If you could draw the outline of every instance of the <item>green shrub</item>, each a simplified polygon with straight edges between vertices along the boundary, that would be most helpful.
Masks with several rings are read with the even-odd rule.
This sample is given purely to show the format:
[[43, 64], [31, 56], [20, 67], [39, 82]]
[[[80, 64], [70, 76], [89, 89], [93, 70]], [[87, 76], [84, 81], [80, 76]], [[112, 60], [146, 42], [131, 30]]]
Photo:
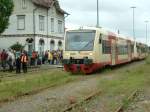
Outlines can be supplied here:
[[9, 47], [11, 48], [11, 49], [16, 51], [20, 51], [24, 49], [24, 46], [21, 44], [17, 42], [17, 43]]

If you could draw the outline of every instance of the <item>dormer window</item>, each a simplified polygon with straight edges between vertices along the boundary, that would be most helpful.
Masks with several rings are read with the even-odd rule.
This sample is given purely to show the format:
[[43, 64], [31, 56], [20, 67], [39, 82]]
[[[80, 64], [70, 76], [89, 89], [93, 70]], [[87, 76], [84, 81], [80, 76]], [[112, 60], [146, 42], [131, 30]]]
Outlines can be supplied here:
[[26, 0], [22, 0], [22, 8], [25, 9], [27, 8], [26, 4]]

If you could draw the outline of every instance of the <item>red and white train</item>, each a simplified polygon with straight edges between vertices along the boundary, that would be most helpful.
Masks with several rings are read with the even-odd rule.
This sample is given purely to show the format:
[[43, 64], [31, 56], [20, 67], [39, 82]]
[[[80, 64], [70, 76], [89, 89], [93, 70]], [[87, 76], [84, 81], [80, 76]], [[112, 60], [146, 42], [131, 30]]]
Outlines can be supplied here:
[[64, 59], [63, 61], [65, 70], [68, 72], [74, 73], [81, 72], [87, 74], [93, 73], [95, 71], [106, 66], [115, 66], [121, 64], [127, 63], [132, 61], [137, 60], [145, 59], [148, 55], [147, 50], [148, 46], [147, 45], [142, 43], [136, 42], [120, 35], [110, 32], [101, 28], [81, 28], [83, 29], [68, 30], [66, 31], [65, 36], [65, 40]]

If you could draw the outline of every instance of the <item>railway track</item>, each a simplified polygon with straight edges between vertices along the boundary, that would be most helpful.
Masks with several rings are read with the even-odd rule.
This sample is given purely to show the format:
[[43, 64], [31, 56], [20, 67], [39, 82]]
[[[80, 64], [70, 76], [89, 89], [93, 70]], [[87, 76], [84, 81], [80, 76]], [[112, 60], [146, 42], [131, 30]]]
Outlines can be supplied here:
[[[97, 91], [91, 94], [92, 95], [87, 96], [82, 100], [79, 102], [73, 104], [64, 109], [62, 112], [67, 112], [71, 111], [75, 108], [80, 106], [84, 103], [88, 102], [89, 101], [95, 97], [101, 94], [101, 91]], [[130, 103], [138, 96], [139, 91], [137, 90], [136, 90], [127, 98], [127, 102], [131, 102]], [[114, 112], [124, 112], [126, 108], [125, 106], [127, 105], [123, 103], [121, 104], [120, 105]]]
[[73, 104], [64, 109], [62, 112], [68, 112], [72, 110], [72, 109], [81, 105], [84, 103], [89, 101], [95, 97], [101, 94], [101, 91], [99, 90], [93, 93], [88, 96], [87, 96], [79, 102]]
[[[28, 73], [40, 72], [43, 71], [53, 69], [55, 69], [51, 67], [44, 68], [36, 67], [32, 67], [28, 69]], [[14, 72], [10, 73], [6, 71], [5, 73], [4, 71], [4, 73], [0, 75], [0, 79], [8, 77], [13, 77], [20, 76], [20, 74], [12, 73]], [[60, 68], [61, 67], [57, 67], [55, 68]], [[26, 75], [28, 75], [27, 73]], [[21, 72], [21, 74], [22, 74], [22, 73]]]
[[122, 103], [114, 112], [124, 112], [126, 109], [126, 105], [129, 106], [132, 101], [138, 96], [139, 90], [136, 90], [128, 97], [126, 102], [128, 103], [126, 104]]
[[[63, 71], [63, 67], [61, 66], [54, 67], [56, 66], [52, 67], [49, 67], [40, 69], [42, 68], [38, 67], [31, 67], [28, 69], [28, 73], [39, 72], [46, 70], [54, 69], [55, 68], [62, 69]], [[7, 72], [3, 72], [3, 74], [0, 74], [0, 79], [7, 77], [11, 77], [20, 76], [20, 74], [16, 74], [12, 72], [13, 73], [10, 73], [6, 71]], [[139, 61], [137, 61], [130, 63], [128, 63], [124, 65], [120, 65], [110, 68], [113, 70], [118, 69], [122, 67], [127, 66], [131, 64], [132, 64], [136, 63], [134, 64], [141, 62], [143, 62], [143, 60]], [[3, 71], [1, 70], [0, 70], [1, 73]], [[26, 75], [28, 75], [27, 73]], [[106, 67], [106, 69], [107, 69], [107, 68]]]

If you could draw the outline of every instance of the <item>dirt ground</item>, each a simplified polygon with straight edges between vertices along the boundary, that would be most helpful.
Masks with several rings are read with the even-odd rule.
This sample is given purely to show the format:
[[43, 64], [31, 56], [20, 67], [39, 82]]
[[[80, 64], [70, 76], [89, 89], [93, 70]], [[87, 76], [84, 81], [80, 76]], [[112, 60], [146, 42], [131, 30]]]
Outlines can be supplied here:
[[[105, 79], [112, 80], [117, 78], [115, 75], [116, 72], [123, 72], [129, 70], [131, 70], [136, 67], [141, 66], [144, 62], [142, 61], [140, 62], [135, 62], [131, 64], [127, 65], [126, 65], [120, 68], [118, 68], [110, 72], [103, 72], [94, 74], [90, 76], [86, 76], [82, 79], [78, 81], [70, 83], [54, 88], [49, 89], [41, 92], [37, 94], [31, 96], [27, 96], [16, 100], [17, 101], [10, 102], [3, 104], [0, 108], [0, 112], [61, 112], [71, 104], [77, 102], [81, 100], [86, 96], [100, 89], [98, 86], [99, 82], [101, 79]], [[113, 97], [115, 96], [108, 96], [102, 93], [102, 94], [95, 99], [92, 99], [92, 103], [88, 104], [90, 105], [86, 104], [86, 107], [81, 107], [71, 110], [74, 112], [111, 112], [111, 107], [110, 102], [113, 100], [115, 100], [117, 104], [121, 102], [120, 98], [125, 96]], [[145, 101], [141, 103], [150, 103], [149, 100], [145, 100]], [[142, 111], [138, 111], [135, 110], [131, 112], [144, 112]], [[146, 112], [150, 112], [148, 111], [143, 111]], [[132, 111], [128, 111], [126, 112], [130, 112]], [[109, 105], [106, 104], [108, 104], [109, 101]]]

